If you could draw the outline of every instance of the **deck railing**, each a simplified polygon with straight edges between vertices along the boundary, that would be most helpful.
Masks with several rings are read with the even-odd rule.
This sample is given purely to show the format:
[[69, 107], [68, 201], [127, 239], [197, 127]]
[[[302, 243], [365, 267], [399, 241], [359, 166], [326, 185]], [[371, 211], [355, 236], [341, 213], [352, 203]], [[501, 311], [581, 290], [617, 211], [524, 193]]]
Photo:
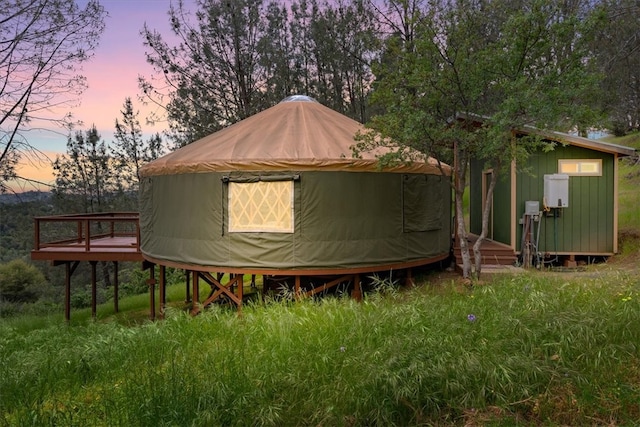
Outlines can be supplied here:
[[[110, 248], [123, 248], [140, 250], [140, 235], [139, 214], [135, 212], [114, 212], [110, 213], [75, 214], [67, 215], [43, 216], [34, 218], [34, 250], [38, 251], [47, 248], [60, 248], [72, 246], [83, 247], [87, 253], [97, 246], [101, 249]], [[135, 243], [133, 247], [130, 239], [126, 244], [118, 243], [116, 238], [135, 238]], [[45, 228], [49, 231], [47, 238], [42, 235]], [[108, 238], [115, 239], [109, 243]], [[100, 239], [99, 245], [95, 244]]]

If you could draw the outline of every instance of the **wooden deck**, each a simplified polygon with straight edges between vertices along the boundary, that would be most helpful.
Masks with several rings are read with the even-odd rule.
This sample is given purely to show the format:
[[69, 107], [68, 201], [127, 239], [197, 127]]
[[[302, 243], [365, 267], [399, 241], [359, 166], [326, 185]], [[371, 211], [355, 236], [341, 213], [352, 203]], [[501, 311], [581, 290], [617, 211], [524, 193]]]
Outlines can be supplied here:
[[91, 266], [92, 304], [92, 316], [96, 318], [97, 262], [112, 262], [114, 273], [113, 283], [114, 299], [114, 310], [118, 312], [118, 262], [144, 262], [140, 248], [139, 214], [134, 212], [110, 213], [46, 216], [34, 218], [34, 248], [31, 252], [32, 260], [49, 261], [56, 266], [65, 265], [65, 320], [70, 321], [71, 278], [80, 262], [87, 261]]
[[112, 213], [48, 216], [34, 218], [34, 248], [31, 253], [31, 259], [36, 260], [47, 260], [55, 262], [74, 261], [123, 261], [142, 262], [143, 258], [140, 249], [140, 233], [138, 213], [125, 212], [127, 213]]
[[[517, 257], [514, 250], [509, 246], [499, 242], [489, 239], [485, 239], [481, 245], [481, 249], [483, 269], [486, 267], [490, 269], [499, 266], [512, 266], [517, 262]], [[462, 265], [461, 251], [460, 246], [457, 240], [454, 246], [454, 255], [456, 267]], [[470, 255], [473, 263], [474, 253], [472, 248], [478, 238], [477, 235], [469, 233], [468, 236], [468, 243], [470, 251]]]

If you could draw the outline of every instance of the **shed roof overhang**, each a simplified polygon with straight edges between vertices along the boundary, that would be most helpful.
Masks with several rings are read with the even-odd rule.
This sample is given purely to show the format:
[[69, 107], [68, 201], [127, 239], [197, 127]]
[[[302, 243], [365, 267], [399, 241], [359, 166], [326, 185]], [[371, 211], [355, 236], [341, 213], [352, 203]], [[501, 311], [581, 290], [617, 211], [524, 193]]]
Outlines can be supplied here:
[[523, 135], [539, 135], [545, 139], [561, 143], [589, 149], [596, 151], [612, 154], [616, 154], [619, 156], [631, 156], [635, 154], [636, 150], [633, 148], [596, 140], [555, 131], [546, 131], [534, 128], [535, 127], [527, 127], [525, 128], [516, 130], [515, 133]]
[[[532, 126], [525, 126], [513, 130], [514, 134], [519, 135], [536, 135], [548, 140], [563, 144], [567, 144], [610, 154], [616, 154], [621, 157], [634, 155], [637, 151], [633, 148], [578, 136], [556, 131], [543, 130]], [[457, 115], [457, 119], [461, 121], [470, 121], [476, 126], [480, 126], [491, 119], [488, 117], [476, 114], [465, 114], [461, 113]]]

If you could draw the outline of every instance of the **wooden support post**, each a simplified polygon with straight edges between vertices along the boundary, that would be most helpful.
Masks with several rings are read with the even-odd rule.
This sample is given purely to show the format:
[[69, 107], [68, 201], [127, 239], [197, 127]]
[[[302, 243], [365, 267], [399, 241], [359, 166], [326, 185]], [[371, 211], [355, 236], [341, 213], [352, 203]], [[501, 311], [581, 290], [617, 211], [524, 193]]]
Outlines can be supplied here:
[[79, 264], [79, 261], [53, 261], [53, 265], [56, 266], [63, 264], [65, 265], [65, 319], [67, 323], [70, 321], [70, 312], [71, 306], [70, 302], [71, 286], [71, 278]]
[[301, 295], [301, 277], [298, 275], [296, 275], [295, 278], [295, 283], [294, 294], [295, 298], [299, 298]]
[[415, 285], [413, 279], [412, 274], [412, 270], [413, 269], [409, 268], [407, 269], [406, 270], [406, 275], [405, 286], [408, 287], [412, 287]]
[[359, 302], [362, 301], [362, 293], [360, 276], [361, 275], [357, 274], [353, 277], [354, 284], [353, 293], [352, 291], [352, 296], [355, 300]]
[[72, 273], [71, 268], [71, 263], [66, 261], [65, 266], [65, 304], [64, 302], [65, 308], [65, 321], [68, 323], [70, 320], [70, 304], [71, 282], [71, 277]]
[[84, 222], [85, 230], [85, 250], [87, 253], [90, 252], [90, 245], [91, 235], [90, 228], [90, 224], [89, 220], [85, 220]]
[[243, 279], [244, 274], [239, 274], [238, 280], [237, 285], [238, 283], [238, 293], [237, 293], [239, 301], [238, 306], [237, 305], [238, 312], [241, 312], [242, 307], [243, 295], [243, 290], [244, 286]]
[[159, 290], [160, 310], [159, 315], [161, 319], [163, 319], [166, 306], [166, 268], [164, 265], [160, 265], [159, 270]]
[[40, 251], [40, 221], [36, 218], [34, 218], [34, 250], [38, 251], [39, 249]]
[[155, 264], [149, 264], [148, 268], [150, 272], [150, 276], [146, 283], [149, 285], [150, 303], [150, 314], [149, 316], [150, 320], [155, 320], [155, 315], [156, 311], [155, 304], [155, 287], [156, 283], [155, 274]]
[[185, 303], [187, 303], [191, 302], [190, 289], [190, 283], [191, 273], [189, 270], [185, 270], [185, 297]]
[[191, 314], [194, 315], [199, 312], [199, 271], [193, 271], [192, 286], [193, 284], [192, 299], [192, 305]]
[[113, 261], [114, 267], [114, 312], [117, 313], [119, 312], [119, 266], [118, 261]]
[[77, 226], [77, 243], [82, 243], [83, 237], [83, 223], [82, 221], [78, 221]]
[[577, 267], [577, 264], [574, 253], [573, 255], [572, 253], [564, 262], [564, 266], [569, 268], [573, 268]]
[[97, 283], [96, 285], [97, 280], [97, 276], [96, 271], [97, 261], [90, 261], [91, 269], [91, 305], [92, 317], [95, 321], [97, 310]]

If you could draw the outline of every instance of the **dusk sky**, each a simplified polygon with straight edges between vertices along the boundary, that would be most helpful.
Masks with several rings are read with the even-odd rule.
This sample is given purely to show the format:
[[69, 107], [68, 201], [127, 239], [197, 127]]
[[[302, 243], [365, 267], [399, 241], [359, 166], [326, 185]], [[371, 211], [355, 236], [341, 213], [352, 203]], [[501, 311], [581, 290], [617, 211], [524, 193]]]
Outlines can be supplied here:
[[[94, 53], [94, 57], [83, 66], [83, 74], [87, 79], [88, 88], [81, 97], [81, 105], [72, 111], [76, 119], [82, 120], [84, 131], [94, 123], [105, 142], [112, 142], [116, 118], [121, 118], [120, 112], [126, 97], [131, 97], [135, 108], [141, 111], [139, 117], [145, 135], [163, 131], [163, 126], [150, 127], [144, 123], [147, 112], [137, 98], [139, 92], [137, 83], [138, 75], [151, 76], [153, 69], [145, 62], [144, 48], [140, 32], [145, 22], [149, 27], [169, 36], [170, 32], [167, 14], [171, 0], [100, 0], [109, 15], [105, 20], [106, 27], [102, 35], [98, 49]], [[38, 149], [44, 152], [53, 160], [57, 154], [65, 154], [67, 136], [60, 133], [46, 132], [32, 137], [30, 142]], [[45, 182], [52, 182], [51, 166], [44, 164], [24, 165], [18, 170], [19, 175]], [[194, 12], [195, 0], [185, 0], [186, 8]], [[79, 0], [79, 4], [84, 7], [86, 1]], [[32, 190], [32, 186], [26, 186], [23, 190]]]

